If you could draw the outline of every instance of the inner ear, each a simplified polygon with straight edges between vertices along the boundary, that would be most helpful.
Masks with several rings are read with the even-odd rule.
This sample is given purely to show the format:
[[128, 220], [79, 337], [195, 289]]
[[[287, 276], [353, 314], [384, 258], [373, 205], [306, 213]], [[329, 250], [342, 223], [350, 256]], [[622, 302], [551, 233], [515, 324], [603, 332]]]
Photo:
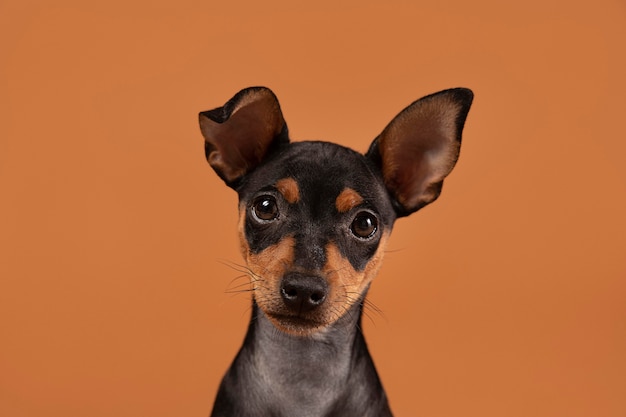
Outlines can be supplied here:
[[207, 160], [216, 173], [231, 187], [235, 187], [238, 182], [264, 159], [273, 148], [289, 141], [287, 127], [280, 108], [279, 102], [274, 94], [270, 89], [263, 87], [252, 87], [240, 91], [222, 107], [200, 113], [199, 118], [201, 130], [205, 140], [205, 152]]
[[439, 92], [422, 98], [411, 104], [396, 116], [375, 140], [366, 155], [372, 159], [380, 166], [386, 187], [395, 200], [396, 210], [399, 216], [405, 216], [414, 212], [435, 200], [440, 194], [444, 179], [452, 170], [459, 156], [463, 127], [474, 96], [470, 89], [457, 88]]

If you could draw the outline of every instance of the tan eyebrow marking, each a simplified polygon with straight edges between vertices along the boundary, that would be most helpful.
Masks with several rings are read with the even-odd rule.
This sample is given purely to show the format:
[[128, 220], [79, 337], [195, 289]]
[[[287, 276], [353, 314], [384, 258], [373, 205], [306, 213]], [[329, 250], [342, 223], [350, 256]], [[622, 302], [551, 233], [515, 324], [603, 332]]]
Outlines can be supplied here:
[[364, 198], [354, 190], [350, 188], [346, 187], [338, 196], [335, 202], [336, 208], [340, 213], [344, 213], [348, 211], [362, 203]]
[[275, 186], [277, 189], [290, 204], [296, 203], [299, 199], [299, 188], [297, 183], [295, 179], [291, 177], [280, 179], [280, 180], [276, 182]]

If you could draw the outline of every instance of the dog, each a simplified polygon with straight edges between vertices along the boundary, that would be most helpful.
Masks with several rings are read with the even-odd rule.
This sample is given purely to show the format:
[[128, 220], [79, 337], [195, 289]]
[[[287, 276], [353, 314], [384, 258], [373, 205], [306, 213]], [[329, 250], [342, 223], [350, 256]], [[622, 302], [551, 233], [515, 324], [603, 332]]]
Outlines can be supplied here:
[[291, 142], [278, 100], [270, 88], [252, 87], [240, 91], [223, 106], [199, 114], [207, 161], [220, 178], [239, 195], [238, 231], [252, 292], [252, 315], [244, 342], [222, 381], [213, 406], [211, 417], [277, 417], [392, 416], [388, 400], [367, 347], [360, 325], [364, 302], [370, 284], [380, 268], [388, 238], [395, 220], [413, 213], [435, 200], [440, 194], [444, 179], [453, 169], [460, 151], [462, 132], [473, 98], [472, 90], [462, 88], [449, 89], [420, 98], [400, 112], [373, 141], [365, 155], [334, 143], [318, 141]]

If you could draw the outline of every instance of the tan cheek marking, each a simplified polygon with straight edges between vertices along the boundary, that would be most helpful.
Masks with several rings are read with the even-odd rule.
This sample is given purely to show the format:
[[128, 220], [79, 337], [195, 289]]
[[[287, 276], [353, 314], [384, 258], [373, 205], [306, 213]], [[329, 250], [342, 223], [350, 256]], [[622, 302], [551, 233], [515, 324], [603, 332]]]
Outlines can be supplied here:
[[238, 227], [242, 254], [248, 267], [253, 290], [253, 295], [258, 304], [263, 310], [274, 309], [279, 305], [281, 301], [277, 294], [280, 294], [279, 288], [280, 282], [284, 274], [291, 266], [293, 262], [295, 241], [293, 237], [286, 237], [282, 239], [276, 244], [267, 248], [260, 252], [255, 254], [251, 253], [245, 234], [245, 220], [246, 216], [245, 205], [241, 205], [240, 210], [239, 226]]
[[[331, 298], [333, 303], [337, 303], [345, 307], [339, 311], [343, 312], [352, 306], [361, 296], [367, 287], [378, 273], [382, 264], [385, 249], [388, 238], [388, 234], [383, 234], [377, 250], [366, 266], [363, 271], [357, 271], [353, 268], [348, 259], [342, 256], [337, 246], [332, 243], [326, 246], [327, 263], [323, 269], [331, 285]], [[331, 321], [338, 319], [338, 316]]]
[[282, 278], [286, 271], [293, 263], [294, 253], [293, 249], [295, 242], [292, 237], [287, 237], [282, 239], [276, 244], [256, 254], [249, 253], [246, 260], [249, 268], [253, 275], [253, 286], [255, 293], [255, 298], [259, 290], [264, 296], [273, 297], [280, 293], [277, 289]]
[[338, 212], [343, 213], [347, 212], [353, 208], [357, 206], [363, 202], [363, 197], [354, 190], [350, 188], [346, 187], [338, 196], [335, 202], [336, 208]]
[[296, 203], [299, 199], [299, 188], [297, 182], [292, 177], [288, 177], [280, 180], [274, 185], [278, 190], [290, 204]]

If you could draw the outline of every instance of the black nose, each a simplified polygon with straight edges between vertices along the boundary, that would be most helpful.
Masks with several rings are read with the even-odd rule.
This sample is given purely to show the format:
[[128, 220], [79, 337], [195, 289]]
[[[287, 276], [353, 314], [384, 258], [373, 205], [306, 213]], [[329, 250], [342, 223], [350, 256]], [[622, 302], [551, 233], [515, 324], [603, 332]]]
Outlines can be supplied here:
[[281, 285], [281, 294], [284, 302], [287, 307], [294, 312], [301, 313], [310, 311], [321, 305], [325, 300], [328, 293], [328, 286], [324, 279], [320, 277], [312, 275], [305, 275], [297, 273], [289, 273], [283, 277]]

